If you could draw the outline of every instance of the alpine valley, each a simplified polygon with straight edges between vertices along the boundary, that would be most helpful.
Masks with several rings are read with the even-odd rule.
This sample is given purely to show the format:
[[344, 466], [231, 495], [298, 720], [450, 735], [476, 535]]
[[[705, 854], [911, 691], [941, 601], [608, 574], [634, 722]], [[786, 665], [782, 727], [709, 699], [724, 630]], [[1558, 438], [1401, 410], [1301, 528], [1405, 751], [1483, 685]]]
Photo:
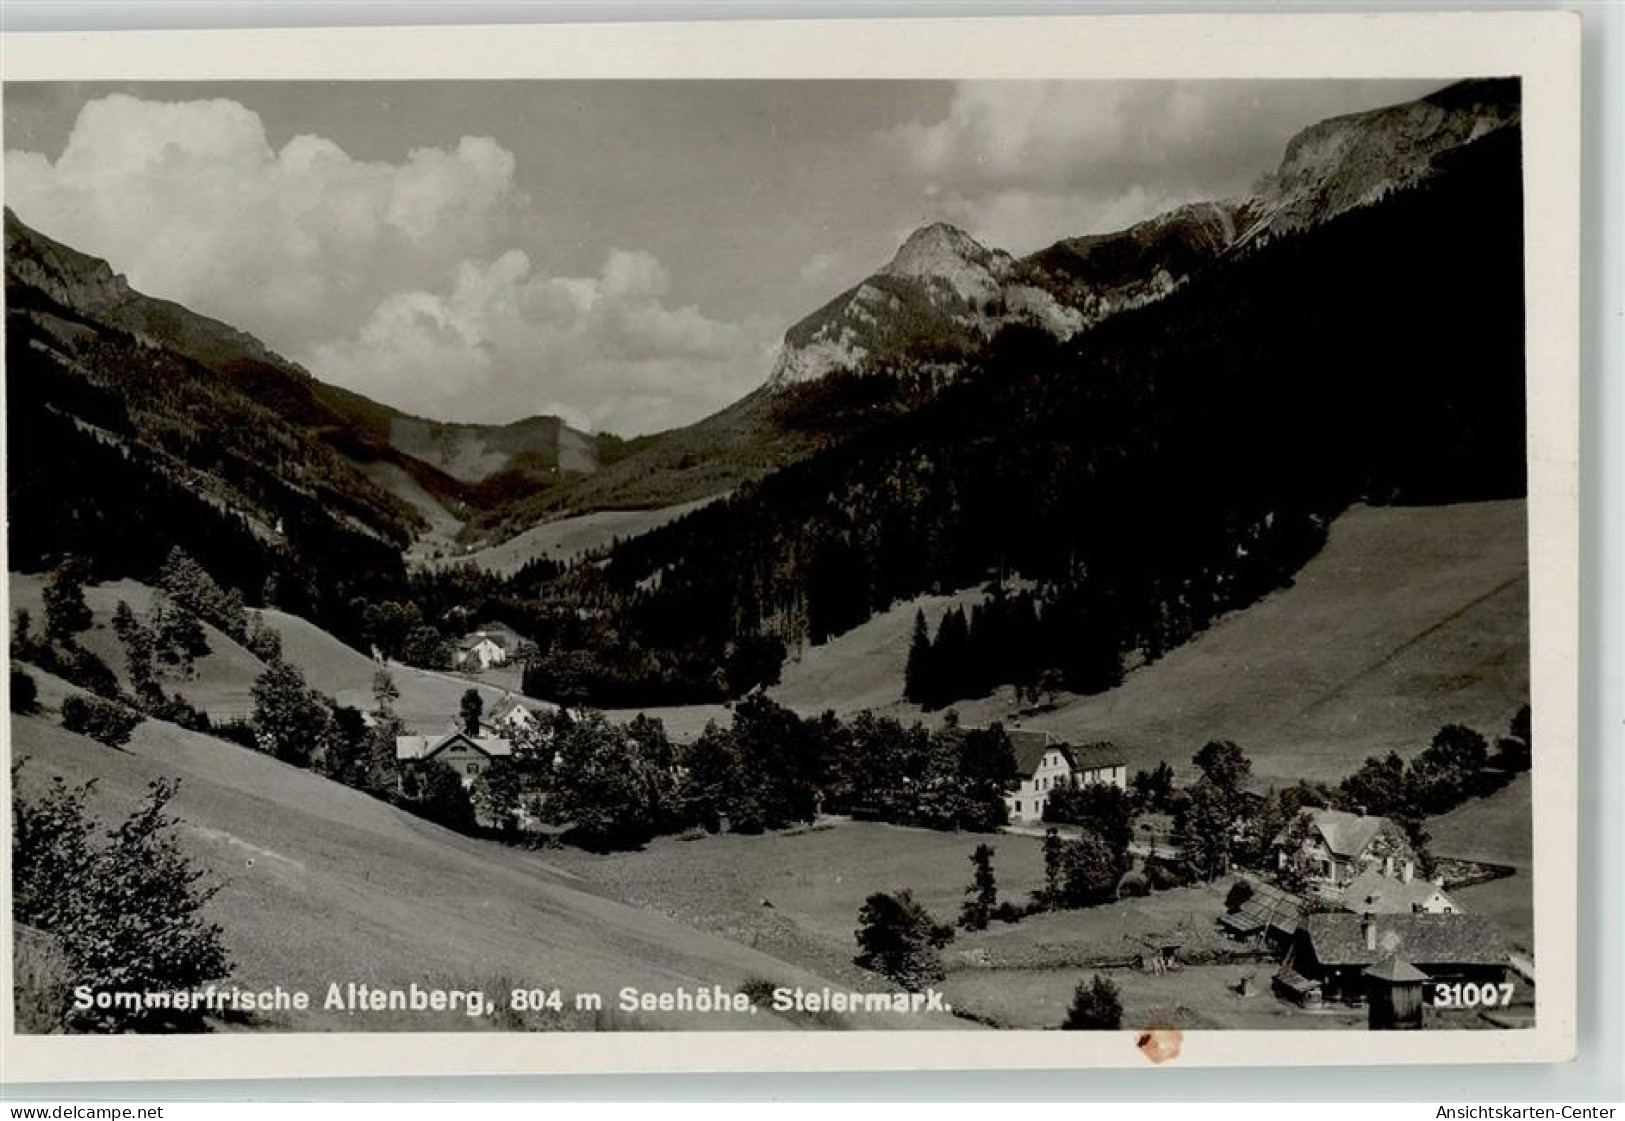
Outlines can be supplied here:
[[[1116, 232], [1076, 235], [1019, 258], [938, 222], [873, 251], [880, 269], [790, 326], [755, 390], [698, 423], [654, 434], [589, 434], [547, 415], [487, 426], [415, 416], [332, 384], [234, 327], [132, 289], [117, 270], [5, 210], [7, 488], [18, 1013], [24, 1031], [1013, 1027], [1360, 1028], [1368, 1011], [1316, 991], [1310, 1015], [1300, 956], [1257, 991], [1271, 935], [1364, 922], [1308, 892], [1306, 810], [1352, 824], [1404, 906], [1382, 924], [1441, 925], [1508, 979], [1532, 958], [1522, 150], [1518, 81], [1485, 79], [1305, 128], [1248, 195], [1188, 204]], [[496, 995], [492, 1017], [333, 1014], [75, 1019], [64, 994], [111, 977], [124, 988], [411, 986]], [[777, 990], [901, 993], [930, 986], [954, 1009], [911, 1018], [773, 1006]], [[1522, 983], [1516, 1007], [1426, 1012], [1431, 1026], [1520, 1026], [1535, 1015]], [[716, 991], [732, 1018], [659, 1012], [660, 993]], [[626, 1013], [592, 1000], [629, 986], [655, 1001]], [[1390, 981], [1417, 971], [1391, 955]]]
[[1019, 260], [943, 223], [917, 229], [878, 272], [793, 325], [761, 387], [722, 412], [683, 429], [629, 439], [578, 432], [552, 416], [487, 427], [417, 418], [324, 382], [233, 327], [131, 289], [109, 264], [62, 245], [5, 212], [11, 565], [37, 571], [72, 553], [103, 578], [149, 578], [176, 545], [253, 605], [267, 594], [361, 648], [402, 655], [406, 626], [378, 622], [391, 604], [451, 640], [473, 619], [503, 619], [537, 644], [530, 684], [544, 693], [612, 707], [724, 700], [776, 679], [784, 656], [827, 641], [902, 601], [992, 582], [1020, 656], [979, 658], [1001, 669], [943, 687], [942, 702], [1008, 683], [1097, 692], [1286, 582], [1323, 544], [1326, 526], [1353, 502], [1445, 503], [1523, 493], [1519, 139], [1516, 82], [1474, 80], [1407, 104], [1323, 122], [1301, 132], [1252, 196], [1185, 206], [1117, 233], [1070, 238]]

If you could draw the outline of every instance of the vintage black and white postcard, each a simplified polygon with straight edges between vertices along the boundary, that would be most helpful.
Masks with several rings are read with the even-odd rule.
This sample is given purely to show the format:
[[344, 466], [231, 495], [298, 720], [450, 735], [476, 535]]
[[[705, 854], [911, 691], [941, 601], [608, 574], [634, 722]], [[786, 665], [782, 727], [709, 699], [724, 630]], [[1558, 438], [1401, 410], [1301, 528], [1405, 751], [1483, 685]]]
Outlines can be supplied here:
[[1560, 13], [1448, 15], [1010, 19], [9, 36], [3, 85], [9, 828], [3, 1043], [8, 1080], [126, 1077], [1562, 1060], [1574, 1041], [1578, 20]]

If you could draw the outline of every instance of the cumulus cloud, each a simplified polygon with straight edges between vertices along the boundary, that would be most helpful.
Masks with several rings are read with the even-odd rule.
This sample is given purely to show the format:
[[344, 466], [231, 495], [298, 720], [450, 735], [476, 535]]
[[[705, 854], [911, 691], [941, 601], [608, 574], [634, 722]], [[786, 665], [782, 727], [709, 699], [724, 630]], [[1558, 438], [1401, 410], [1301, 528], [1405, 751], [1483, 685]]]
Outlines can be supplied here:
[[1242, 193], [1278, 163], [1288, 139], [1300, 129], [1326, 117], [1408, 99], [1440, 84], [1435, 82], [1276, 82], [1216, 80], [1202, 81], [965, 82], [957, 86], [946, 114], [937, 120], [913, 122], [881, 134], [879, 144], [898, 152], [908, 173], [914, 176], [924, 205], [996, 245], [1018, 252], [1030, 251], [1061, 236], [1119, 229], [1181, 203]]
[[258, 115], [229, 99], [164, 104], [116, 94], [86, 103], [55, 163], [36, 152], [7, 152], [7, 200], [25, 220], [82, 250], [106, 257], [138, 287], [254, 330], [275, 345], [349, 326], [384, 286], [402, 277], [443, 271], [470, 254], [490, 253], [505, 243], [527, 200], [515, 185], [513, 156], [490, 138], [464, 137], [453, 147], [415, 149], [399, 164], [356, 160], [327, 139], [301, 134], [274, 150]]
[[6, 152], [7, 201], [25, 221], [81, 250], [105, 257], [140, 290], [173, 300], [251, 331], [321, 376], [415, 412], [449, 419], [501, 421], [544, 410], [603, 425], [644, 429], [689, 420], [725, 404], [764, 376], [758, 324], [720, 324], [691, 306], [668, 307], [669, 273], [648, 253], [613, 251], [596, 276], [545, 276], [520, 247], [531, 202], [517, 184], [515, 155], [489, 137], [464, 136], [453, 145], [415, 149], [397, 162], [357, 160], [328, 138], [300, 134], [275, 148], [259, 116], [233, 100], [156, 102], [120, 94], [87, 102], [56, 160], [28, 150]]
[[698, 416], [736, 399], [762, 379], [764, 348], [772, 331], [763, 323], [730, 324], [708, 318], [693, 306], [668, 307], [669, 274], [656, 258], [644, 252], [612, 251], [594, 277], [555, 277], [537, 272], [525, 252], [512, 250], [487, 263], [463, 262], [448, 289], [398, 292], [381, 301], [354, 336], [316, 345], [302, 360], [345, 384], [430, 416], [468, 415], [500, 420], [538, 413], [561, 415], [579, 427], [643, 432], [669, 424], [671, 415]]

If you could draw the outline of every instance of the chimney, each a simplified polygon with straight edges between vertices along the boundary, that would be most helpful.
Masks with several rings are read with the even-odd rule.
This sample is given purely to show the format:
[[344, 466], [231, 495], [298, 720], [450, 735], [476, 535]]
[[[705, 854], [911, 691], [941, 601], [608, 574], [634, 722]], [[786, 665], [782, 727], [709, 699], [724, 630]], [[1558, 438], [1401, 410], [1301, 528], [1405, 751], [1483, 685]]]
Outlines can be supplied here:
[[1374, 919], [1370, 914], [1362, 917], [1361, 927], [1366, 949], [1371, 952], [1377, 950], [1377, 927]]
[[1403, 861], [1401, 872], [1401, 878], [1402, 882], [1408, 884], [1412, 881], [1414, 874], [1414, 862], [1410, 860]]

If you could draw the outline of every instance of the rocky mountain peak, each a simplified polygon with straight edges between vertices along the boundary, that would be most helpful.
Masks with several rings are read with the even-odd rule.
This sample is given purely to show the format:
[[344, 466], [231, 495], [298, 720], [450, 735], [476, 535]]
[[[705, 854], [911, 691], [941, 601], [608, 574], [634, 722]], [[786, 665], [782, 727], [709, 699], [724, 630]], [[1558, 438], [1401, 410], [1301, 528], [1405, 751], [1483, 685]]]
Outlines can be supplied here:
[[1462, 81], [1421, 99], [1322, 121], [1299, 132], [1288, 144], [1279, 168], [1261, 182], [1255, 201], [1259, 222], [1246, 236], [1251, 237], [1265, 229], [1277, 235], [1314, 226], [1348, 210], [1375, 202], [1386, 194], [1413, 185], [1432, 173], [1435, 158], [1519, 120], [1519, 88], [1516, 78]]
[[93, 312], [120, 305], [131, 299], [131, 291], [124, 276], [115, 272], [106, 261], [77, 251], [40, 234], [24, 224], [8, 206], [4, 211], [5, 253], [8, 274], [44, 292], [60, 304]]

